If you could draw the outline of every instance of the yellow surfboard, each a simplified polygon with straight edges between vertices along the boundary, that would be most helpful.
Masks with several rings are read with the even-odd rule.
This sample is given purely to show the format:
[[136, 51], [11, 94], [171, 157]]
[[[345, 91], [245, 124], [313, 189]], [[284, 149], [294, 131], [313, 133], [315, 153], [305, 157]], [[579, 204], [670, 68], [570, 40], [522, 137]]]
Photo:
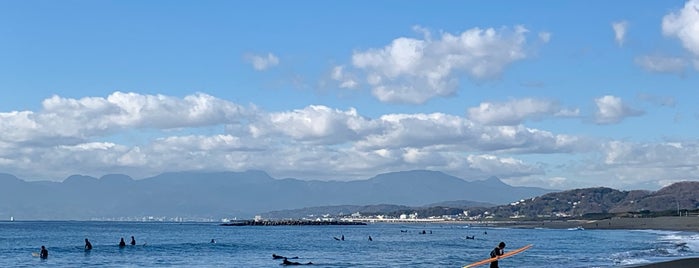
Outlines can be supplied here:
[[463, 268], [469, 268], [478, 266], [496, 261], [503, 258], [509, 257], [522, 252], [532, 247], [534, 245], [530, 244], [521, 248], [511, 251], [506, 252], [502, 255], [492, 258], [490, 258], [476, 262], [463, 266]]

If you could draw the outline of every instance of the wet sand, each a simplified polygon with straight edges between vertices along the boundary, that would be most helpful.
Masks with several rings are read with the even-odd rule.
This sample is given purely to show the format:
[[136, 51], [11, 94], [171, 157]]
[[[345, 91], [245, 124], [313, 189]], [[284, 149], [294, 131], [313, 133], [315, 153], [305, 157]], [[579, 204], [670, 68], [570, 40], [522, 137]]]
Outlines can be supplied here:
[[686, 259], [674, 260], [672, 261], [656, 263], [637, 266], [632, 266], [630, 267], [639, 268], [682, 268], [699, 267], [699, 258], [688, 258]]

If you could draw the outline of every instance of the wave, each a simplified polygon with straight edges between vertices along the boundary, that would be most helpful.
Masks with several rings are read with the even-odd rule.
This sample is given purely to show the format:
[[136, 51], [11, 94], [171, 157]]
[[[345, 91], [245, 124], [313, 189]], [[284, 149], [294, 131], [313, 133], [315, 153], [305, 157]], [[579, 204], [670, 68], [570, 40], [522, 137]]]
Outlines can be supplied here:
[[629, 265], [636, 265], [646, 263], [656, 262], [660, 260], [666, 260], [680, 258], [699, 254], [699, 234], [694, 234], [672, 231], [645, 231], [659, 235], [656, 241], [652, 243], [651, 248], [642, 249], [638, 249], [622, 252], [615, 253], [611, 255], [611, 259], [615, 264], [624, 266]]

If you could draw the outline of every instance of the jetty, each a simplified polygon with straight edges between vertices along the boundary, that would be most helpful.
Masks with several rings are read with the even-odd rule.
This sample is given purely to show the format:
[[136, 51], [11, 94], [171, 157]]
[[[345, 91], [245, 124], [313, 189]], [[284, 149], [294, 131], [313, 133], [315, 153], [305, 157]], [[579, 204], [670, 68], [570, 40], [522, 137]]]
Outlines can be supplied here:
[[221, 224], [219, 225], [226, 226], [293, 226], [316, 225], [368, 225], [364, 222], [336, 221], [327, 221], [305, 220], [263, 220], [259, 221], [253, 220], [236, 220]]

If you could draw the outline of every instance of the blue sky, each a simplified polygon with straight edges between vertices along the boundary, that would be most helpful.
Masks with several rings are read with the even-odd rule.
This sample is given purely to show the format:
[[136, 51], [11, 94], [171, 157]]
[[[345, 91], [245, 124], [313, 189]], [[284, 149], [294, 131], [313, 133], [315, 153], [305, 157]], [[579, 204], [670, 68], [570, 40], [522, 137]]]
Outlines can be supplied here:
[[655, 189], [679, 180], [699, 180], [698, 99], [699, 41], [699, 0], [685, 1], [345, 1], [0, 1], [0, 90], [0, 170], [28, 180], [61, 180], [72, 174], [99, 176], [119, 172], [138, 178], [169, 171], [262, 169], [279, 178], [290, 177], [325, 180], [363, 179], [385, 172], [415, 169], [439, 170], [471, 181], [496, 176], [511, 184], [563, 189], [594, 186]]

